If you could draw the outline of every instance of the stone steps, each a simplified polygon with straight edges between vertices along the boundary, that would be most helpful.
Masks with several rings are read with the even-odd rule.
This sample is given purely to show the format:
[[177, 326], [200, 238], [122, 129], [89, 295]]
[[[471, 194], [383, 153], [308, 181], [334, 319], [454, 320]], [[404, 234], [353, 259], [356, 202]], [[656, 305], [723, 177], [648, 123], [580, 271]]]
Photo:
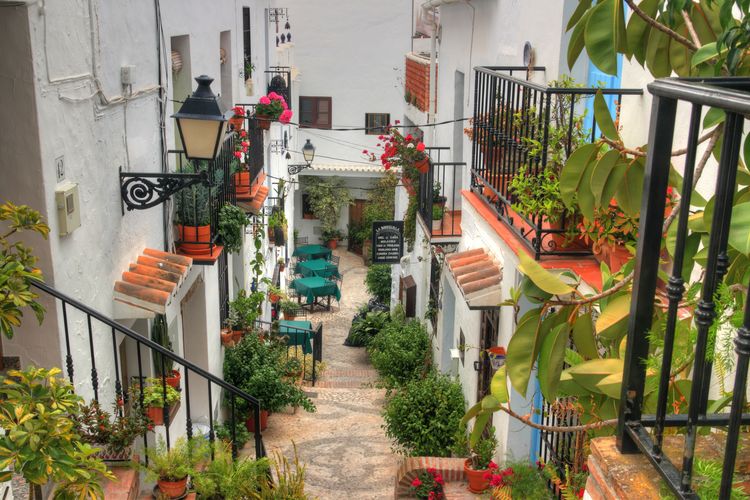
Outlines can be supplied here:
[[367, 388], [376, 382], [378, 377], [376, 369], [329, 369], [324, 372], [323, 377], [316, 382], [315, 388]]

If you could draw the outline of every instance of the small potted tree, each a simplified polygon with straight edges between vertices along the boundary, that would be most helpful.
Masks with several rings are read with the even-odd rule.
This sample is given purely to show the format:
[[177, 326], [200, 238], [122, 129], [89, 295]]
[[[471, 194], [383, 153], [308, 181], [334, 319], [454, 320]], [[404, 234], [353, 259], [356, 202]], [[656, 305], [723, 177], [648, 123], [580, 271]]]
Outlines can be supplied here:
[[333, 228], [335, 229], [324, 229], [322, 232], [322, 239], [326, 244], [329, 249], [333, 250], [337, 248], [339, 241], [345, 238], [344, 234], [340, 230]]
[[174, 442], [170, 449], [161, 437], [154, 446], [149, 447], [145, 452], [148, 459], [148, 466], [141, 466], [145, 471], [149, 480], [156, 480], [158, 493], [170, 499], [182, 497], [186, 491], [188, 478], [194, 471], [197, 465], [207, 461], [209, 448], [206, 441], [202, 438], [194, 438], [190, 440], [182, 437]]
[[497, 444], [494, 427], [489, 427], [489, 437], [481, 437], [475, 441], [473, 434], [470, 443], [472, 443], [469, 457], [464, 464], [464, 469], [468, 482], [468, 489], [473, 493], [479, 494], [489, 487], [489, 480], [486, 476], [490, 469], [496, 469], [497, 467], [492, 460], [494, 455]]
[[[163, 385], [161, 379], [151, 378], [146, 381], [143, 390], [143, 405], [146, 415], [154, 425], [164, 425], [164, 413], [165, 401], [167, 406], [172, 407], [180, 400], [180, 393], [170, 385]], [[136, 386], [135, 390], [137, 394], [138, 387]], [[164, 396], [166, 390], [166, 400]]]
[[135, 439], [142, 434], [148, 422], [137, 401], [129, 412], [125, 413], [123, 400], [115, 402], [112, 414], [102, 409], [96, 401], [82, 407], [80, 415], [74, 415], [75, 427], [76, 431], [82, 441], [100, 449], [95, 456], [111, 466], [118, 466], [128, 465], [132, 457], [132, 446]]

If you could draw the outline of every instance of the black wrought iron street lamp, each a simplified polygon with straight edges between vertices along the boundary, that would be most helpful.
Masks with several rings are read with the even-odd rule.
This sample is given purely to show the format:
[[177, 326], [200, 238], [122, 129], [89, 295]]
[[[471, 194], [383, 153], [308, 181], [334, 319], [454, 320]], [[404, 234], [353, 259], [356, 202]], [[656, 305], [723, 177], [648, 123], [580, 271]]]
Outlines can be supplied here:
[[[227, 130], [227, 120], [220, 107], [217, 97], [209, 88], [214, 79], [202, 74], [194, 80], [199, 84], [193, 94], [186, 99], [178, 112], [174, 116], [186, 157], [190, 160], [212, 160], [216, 157]], [[209, 184], [208, 172], [203, 170], [195, 173], [166, 173], [120, 172], [121, 198], [125, 207], [129, 210], [150, 208], [159, 205], [184, 188], [200, 183]]]
[[291, 176], [297, 174], [306, 168], [310, 168], [315, 155], [315, 147], [311, 143], [310, 139], [307, 139], [305, 144], [302, 148], [302, 154], [304, 159], [306, 163], [302, 164], [293, 164], [288, 166], [288, 172]]

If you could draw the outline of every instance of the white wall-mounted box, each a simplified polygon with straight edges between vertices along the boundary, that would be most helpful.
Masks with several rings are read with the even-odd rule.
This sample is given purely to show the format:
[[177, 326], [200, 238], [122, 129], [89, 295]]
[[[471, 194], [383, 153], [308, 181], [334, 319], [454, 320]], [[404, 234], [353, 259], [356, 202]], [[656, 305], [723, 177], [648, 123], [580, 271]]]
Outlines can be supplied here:
[[80, 218], [80, 211], [78, 189], [78, 185], [70, 182], [65, 182], [57, 187], [55, 191], [55, 197], [57, 210], [59, 230], [59, 235], [64, 236], [70, 234], [81, 225]]

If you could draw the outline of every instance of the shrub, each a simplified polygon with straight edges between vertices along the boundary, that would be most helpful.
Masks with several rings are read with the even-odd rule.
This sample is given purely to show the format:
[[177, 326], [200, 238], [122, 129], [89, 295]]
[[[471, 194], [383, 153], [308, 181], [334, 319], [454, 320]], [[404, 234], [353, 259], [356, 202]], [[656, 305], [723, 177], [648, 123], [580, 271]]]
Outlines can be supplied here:
[[369, 266], [365, 280], [368, 292], [380, 302], [386, 304], [390, 304], [391, 286], [391, 266], [387, 264], [378, 264]]
[[[252, 436], [245, 424], [241, 419], [237, 418], [234, 425], [235, 429], [235, 433], [236, 445], [238, 449], [242, 449]], [[231, 443], [232, 439], [232, 425], [229, 419], [215, 428], [216, 437], [224, 442]]]
[[414, 456], [450, 456], [465, 407], [461, 384], [447, 376], [433, 371], [426, 378], [413, 380], [407, 384], [387, 401], [384, 413], [384, 428], [387, 436], [393, 440], [397, 451]]
[[387, 312], [368, 312], [362, 317], [353, 322], [348, 336], [345, 342], [345, 345], [360, 347], [369, 345], [370, 341], [387, 325], [390, 319], [390, 314]]
[[384, 385], [389, 388], [398, 387], [422, 375], [431, 368], [431, 359], [430, 338], [425, 328], [418, 320], [412, 319], [405, 323], [398, 318], [393, 318], [370, 342], [368, 346], [371, 362], [378, 372]]

